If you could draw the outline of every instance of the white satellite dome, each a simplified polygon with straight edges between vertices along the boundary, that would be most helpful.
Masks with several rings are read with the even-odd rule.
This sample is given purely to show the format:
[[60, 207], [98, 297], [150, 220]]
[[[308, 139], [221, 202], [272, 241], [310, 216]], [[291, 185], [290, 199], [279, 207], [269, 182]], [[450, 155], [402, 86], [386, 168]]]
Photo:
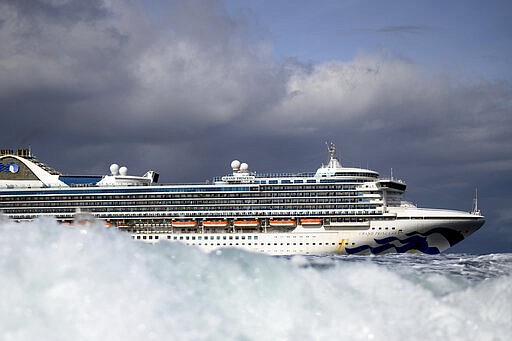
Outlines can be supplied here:
[[249, 168], [249, 165], [248, 164], [244, 162], [245, 163], [241, 163], [240, 167], [240, 171], [243, 172], [247, 172]]
[[127, 167], [123, 166], [124, 167], [120, 167], [119, 170], [119, 174], [122, 176], [126, 176], [128, 172], [128, 171]]
[[241, 165], [240, 161], [238, 160], [233, 160], [231, 163], [231, 167], [233, 171], [238, 171]]
[[111, 174], [115, 176], [116, 175], [118, 175], [119, 169], [119, 165], [114, 163], [112, 165], [111, 163], [110, 170]]

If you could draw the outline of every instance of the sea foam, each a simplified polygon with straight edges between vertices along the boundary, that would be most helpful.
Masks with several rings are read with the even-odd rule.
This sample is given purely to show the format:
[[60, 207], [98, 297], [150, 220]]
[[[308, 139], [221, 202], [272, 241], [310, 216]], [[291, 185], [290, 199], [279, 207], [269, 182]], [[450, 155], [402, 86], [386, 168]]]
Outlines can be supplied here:
[[0, 222], [0, 289], [2, 296], [0, 303], [0, 333], [2, 340], [199, 340], [208, 339], [267, 340], [322, 340], [330, 338], [344, 338], [368, 340], [433, 339], [466, 340], [508, 340], [512, 332], [512, 255], [448, 255], [434, 256], [394, 255], [373, 257], [311, 256], [274, 257], [231, 249], [208, 253], [177, 243], [162, 242], [154, 245], [135, 242], [126, 234], [117, 230], [94, 226], [76, 228], [59, 225], [53, 220], [44, 219], [28, 223]]

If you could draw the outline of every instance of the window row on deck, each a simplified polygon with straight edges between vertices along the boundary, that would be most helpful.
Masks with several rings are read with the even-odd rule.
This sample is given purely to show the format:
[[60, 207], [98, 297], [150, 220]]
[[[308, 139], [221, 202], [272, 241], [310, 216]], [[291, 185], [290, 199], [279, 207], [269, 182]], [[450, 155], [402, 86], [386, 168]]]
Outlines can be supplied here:
[[302, 198], [302, 197], [291, 198], [287, 198], [257, 199], [256, 198], [244, 199], [240, 199], [192, 200], [188, 199], [172, 200], [122, 200], [110, 201], [106, 200], [102, 201], [88, 200], [65, 201], [52, 199], [46, 201], [0, 202], [1, 206], [5, 208], [12, 207], [21, 207], [60, 206], [64, 207], [71, 206], [129, 206], [148, 205], [167, 206], [190, 205], [241, 205], [256, 204], [261, 205], [294, 204], [302, 204], [309, 203], [313, 204], [322, 203], [327, 203], [334, 204], [334, 203], [351, 205], [352, 204], [365, 204], [369, 203], [371, 199], [376, 200], [381, 198], [369, 198], [359, 197], [355, 198], [339, 197], [334, 198], [326, 197], [321, 198], [317, 197]]
[[53, 209], [62, 209], [80, 207], [86, 207], [93, 210], [124, 211], [211, 211], [216, 210], [221, 211], [244, 210], [272, 210], [297, 209], [299, 210], [306, 209], [374, 209], [381, 205], [374, 203], [345, 203], [341, 204], [331, 203], [320, 203], [303, 205], [294, 203], [266, 205], [262, 204], [216, 205], [156, 205], [152, 204], [127, 206], [111, 205], [108, 206], [96, 205], [92, 202], [90, 203], [82, 202], [75, 205], [55, 205], [55, 203], [50, 203], [47, 205], [42, 205], [26, 207], [22, 206], [10, 207], [6, 207], [2, 210], [6, 213], [10, 212], [35, 211], [46, 208]]
[[187, 194], [205, 196], [203, 197], [228, 195], [245, 196], [250, 194], [246, 192], [251, 192], [250, 196], [258, 193], [282, 191], [302, 192], [309, 191], [325, 191], [329, 190], [344, 191], [354, 191], [359, 186], [353, 185], [299, 185], [283, 186], [279, 185], [271, 186], [260, 186], [250, 185], [239, 187], [234, 186], [224, 187], [215, 186], [191, 187], [174, 187], [160, 186], [134, 187], [112, 188], [94, 187], [86, 188], [54, 189], [32, 190], [26, 191], [22, 190], [5, 192], [4, 195], [20, 196], [27, 195], [34, 196], [57, 195], [76, 195], [81, 196], [96, 195], [170, 195]]
[[335, 197], [342, 198], [365, 197], [380, 197], [380, 191], [360, 191], [356, 192], [352, 191], [348, 192], [338, 191], [304, 191], [302, 192], [267, 192], [245, 193], [241, 196], [240, 193], [226, 193], [196, 194], [136, 194], [138, 195], [131, 194], [119, 195], [121, 194], [107, 195], [102, 194], [96, 195], [32, 195], [0, 196], [0, 204], [5, 204], [9, 202], [15, 202], [50, 201], [76, 201], [99, 200], [127, 200], [131, 199], [135, 200], [150, 199], [175, 200], [186, 199], [203, 200], [218, 199], [222, 200], [231, 199], [246, 200], [251, 198], [264, 199], [287, 198], [302, 198]]
[[[230, 216], [275, 215], [288, 215], [292, 216], [340, 214], [341, 215], [366, 215], [381, 214], [376, 207], [356, 208], [345, 209], [328, 205], [315, 207], [272, 207], [253, 207], [239, 208], [233, 207], [228, 210], [211, 207], [179, 207], [173, 210], [163, 210], [158, 207], [137, 207], [133, 208], [127, 207], [123, 208], [119, 207], [115, 208], [87, 208], [92, 213], [98, 213], [105, 217], [117, 215], [121, 214], [125, 216], [142, 216], [146, 215], [163, 216], [213, 216], [217, 217]], [[75, 208], [68, 208], [48, 208], [26, 209], [5, 209], [4, 213], [10, 215], [25, 215], [56, 214], [75, 213]]]

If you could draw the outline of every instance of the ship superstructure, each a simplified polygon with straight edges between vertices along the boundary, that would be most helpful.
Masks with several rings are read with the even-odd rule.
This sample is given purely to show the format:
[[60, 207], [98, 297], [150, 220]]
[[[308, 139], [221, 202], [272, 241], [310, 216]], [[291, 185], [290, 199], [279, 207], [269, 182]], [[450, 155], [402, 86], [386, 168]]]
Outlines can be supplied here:
[[0, 210], [11, 219], [19, 221], [30, 220], [40, 216], [53, 216], [63, 223], [71, 223], [78, 212], [84, 212], [130, 233], [133, 239], [147, 242], [176, 241], [197, 246], [207, 251], [225, 247], [232, 247], [273, 254], [307, 254], [340, 253], [356, 254], [417, 251], [434, 254], [445, 250], [464, 239], [483, 225], [484, 219], [479, 211], [469, 212], [419, 208], [403, 200], [406, 185], [402, 180], [381, 178], [377, 172], [368, 169], [343, 167], [337, 157], [334, 144], [329, 144], [329, 162], [312, 173], [259, 174], [250, 171], [248, 165], [237, 160], [231, 163], [231, 173], [204, 183], [188, 184], [159, 184], [157, 172], [149, 171], [142, 176], [128, 176], [126, 167], [111, 164], [109, 176], [65, 176], [36, 159], [29, 150], [2, 150], [0, 157]]

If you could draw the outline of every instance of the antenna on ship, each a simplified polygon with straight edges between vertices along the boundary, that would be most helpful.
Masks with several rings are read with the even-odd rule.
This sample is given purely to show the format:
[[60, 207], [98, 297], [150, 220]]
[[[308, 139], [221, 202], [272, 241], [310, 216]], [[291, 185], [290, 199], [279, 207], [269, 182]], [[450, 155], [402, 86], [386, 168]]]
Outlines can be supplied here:
[[328, 146], [328, 148], [330, 159], [335, 158], [336, 154], [336, 148], [334, 143], [333, 142], [327, 143], [326, 141], [326, 143]]
[[336, 156], [336, 148], [334, 143], [332, 142], [327, 142], [326, 140], [326, 144], [328, 148], [329, 156], [329, 161], [327, 167], [330, 168], [340, 168], [342, 167], [340, 162], [339, 161]]
[[471, 213], [476, 215], [480, 215], [481, 213], [479, 209], [478, 208], [478, 195], [477, 188], [475, 188], [475, 196], [473, 200], [473, 209]]

